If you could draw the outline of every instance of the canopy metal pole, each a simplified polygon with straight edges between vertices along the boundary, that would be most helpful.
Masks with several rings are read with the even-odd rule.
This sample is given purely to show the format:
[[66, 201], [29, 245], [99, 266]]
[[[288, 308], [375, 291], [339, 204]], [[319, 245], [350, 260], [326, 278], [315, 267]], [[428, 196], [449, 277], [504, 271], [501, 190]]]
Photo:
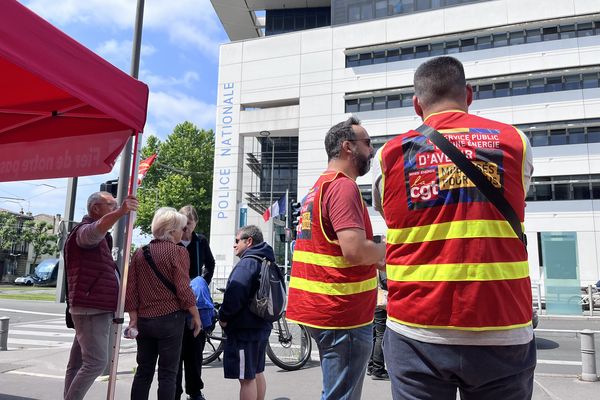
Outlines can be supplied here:
[[[117, 252], [117, 264], [121, 272], [121, 285], [119, 293], [116, 315], [113, 321], [111, 341], [112, 345], [112, 355], [109, 365], [109, 383], [107, 393], [107, 400], [113, 400], [115, 395], [117, 370], [121, 336], [120, 335], [123, 322], [124, 306], [133, 229], [136, 213], [131, 211], [125, 218], [121, 218], [117, 224], [115, 232], [115, 244]], [[130, 138], [122, 153], [119, 181], [118, 201], [120, 205], [127, 194], [136, 195], [137, 191], [137, 174], [139, 162], [139, 154], [138, 147], [141, 142], [141, 133], [136, 133], [134, 137]], [[139, 71], [144, 8], [144, 0], [137, 0], [137, 6], [132, 54], [131, 76], [137, 79]], [[133, 164], [131, 161], [132, 151], [132, 142], [135, 139]], [[129, 183], [128, 188], [125, 187], [125, 182]]]

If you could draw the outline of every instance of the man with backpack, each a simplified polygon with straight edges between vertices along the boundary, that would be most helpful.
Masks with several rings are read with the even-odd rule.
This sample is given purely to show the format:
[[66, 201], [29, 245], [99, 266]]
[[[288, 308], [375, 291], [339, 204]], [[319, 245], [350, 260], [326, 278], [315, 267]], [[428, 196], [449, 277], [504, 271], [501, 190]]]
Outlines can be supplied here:
[[234, 247], [235, 253], [240, 259], [232, 271], [227, 283], [222, 304], [219, 311], [219, 321], [225, 332], [227, 337], [225, 344], [223, 364], [224, 368], [224, 375], [226, 379], [238, 379], [240, 383], [240, 400], [264, 400], [266, 391], [266, 382], [264, 376], [266, 346], [273, 324], [250, 310], [250, 305], [260, 286], [260, 272], [265, 259], [274, 263], [274, 253], [272, 247], [263, 241], [263, 235], [260, 229], [252, 224], [241, 228], [236, 235]]

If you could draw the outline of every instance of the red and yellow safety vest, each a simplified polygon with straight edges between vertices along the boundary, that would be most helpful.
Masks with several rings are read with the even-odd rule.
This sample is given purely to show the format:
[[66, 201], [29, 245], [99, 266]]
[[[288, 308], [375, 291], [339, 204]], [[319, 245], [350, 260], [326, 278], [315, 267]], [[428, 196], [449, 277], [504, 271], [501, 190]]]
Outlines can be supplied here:
[[[324, 230], [321, 215], [323, 193], [329, 184], [336, 179], [350, 179], [340, 172], [324, 172], [302, 202], [301, 219], [297, 229], [297, 237], [293, 255], [292, 274], [290, 281], [286, 318], [301, 324], [324, 329], [344, 329], [363, 326], [372, 323], [376, 301], [376, 268], [372, 265], [351, 266], [344, 257], [338, 242], [328, 237]], [[367, 238], [372, 239], [373, 233], [367, 210], [363, 201], [365, 230]]]
[[[388, 285], [388, 317], [397, 322], [414, 327], [468, 330], [473, 331], [514, 329], [530, 325], [532, 316], [531, 289], [526, 249], [502, 215], [440, 150], [416, 131], [411, 131], [395, 138], [385, 145], [380, 156], [383, 183], [382, 204], [385, 220], [388, 227], [386, 257]], [[425, 122], [435, 128], [456, 146], [502, 191], [522, 222], [524, 218], [524, 171], [525, 149], [524, 139], [514, 127], [458, 111], [450, 111], [430, 115]]]

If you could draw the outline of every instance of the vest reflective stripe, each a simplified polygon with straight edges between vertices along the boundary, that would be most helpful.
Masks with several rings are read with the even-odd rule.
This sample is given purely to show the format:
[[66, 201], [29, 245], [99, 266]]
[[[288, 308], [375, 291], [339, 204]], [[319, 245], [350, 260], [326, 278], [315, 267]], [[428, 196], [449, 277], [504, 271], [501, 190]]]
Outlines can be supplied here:
[[510, 225], [507, 221], [489, 220], [464, 220], [428, 225], [397, 229], [388, 229], [386, 236], [387, 243], [392, 244], [420, 243], [429, 241], [466, 238], [512, 238], [516, 236]]
[[423, 325], [400, 320], [400, 319], [395, 318], [388, 315], [388, 318], [394, 321], [405, 325], [414, 327], [419, 328], [442, 329], [460, 330], [467, 331], [491, 331], [508, 330], [530, 326], [532, 324], [531, 321], [526, 323], [503, 326], [474, 327], [447, 326], [427, 325]]
[[343, 256], [336, 256], [321, 254], [298, 250], [295, 250], [293, 256], [293, 261], [316, 265], [326, 267], [339, 268], [343, 268], [352, 267]]
[[481, 281], [508, 280], [525, 278], [529, 276], [529, 269], [527, 260], [522, 262], [473, 263], [447, 264], [405, 265], [397, 265], [387, 264], [387, 279], [400, 282], [431, 281]]
[[341, 295], [348, 295], [366, 292], [377, 288], [377, 281], [376, 277], [360, 282], [336, 283], [329, 283], [317, 281], [313, 281], [297, 277], [291, 277], [289, 287], [292, 288], [302, 290], [313, 293], [332, 295], [336, 296]]

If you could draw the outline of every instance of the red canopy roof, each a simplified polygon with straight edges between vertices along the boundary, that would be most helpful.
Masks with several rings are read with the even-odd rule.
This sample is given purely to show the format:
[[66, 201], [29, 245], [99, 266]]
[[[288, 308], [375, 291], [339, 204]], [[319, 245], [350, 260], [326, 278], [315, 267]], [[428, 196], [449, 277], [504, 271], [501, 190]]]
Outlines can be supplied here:
[[89, 175], [105, 173], [111, 170], [118, 155], [132, 134], [143, 129], [145, 123], [148, 97], [148, 87], [115, 67], [62, 32], [14, 0], [3, 0], [0, 16], [0, 181], [9, 181]]

